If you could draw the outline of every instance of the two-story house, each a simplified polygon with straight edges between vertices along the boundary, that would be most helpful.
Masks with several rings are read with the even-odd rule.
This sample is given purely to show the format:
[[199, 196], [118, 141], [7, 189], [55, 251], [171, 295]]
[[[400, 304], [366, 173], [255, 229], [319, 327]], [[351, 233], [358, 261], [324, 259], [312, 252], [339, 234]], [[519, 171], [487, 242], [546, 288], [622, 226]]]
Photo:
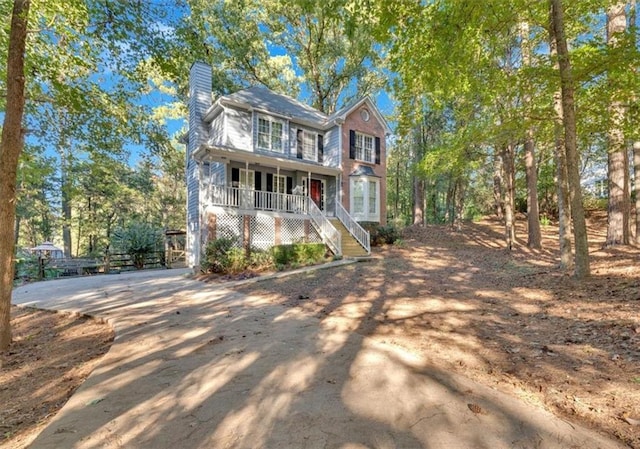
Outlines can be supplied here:
[[187, 238], [189, 267], [199, 266], [201, 250], [209, 239], [228, 237], [236, 239], [239, 245], [264, 249], [274, 245], [302, 241], [324, 242], [336, 255], [359, 256], [370, 254], [369, 235], [358, 223], [366, 222], [386, 223], [386, 175], [385, 138], [391, 131], [374, 102], [363, 97], [329, 116], [288, 96], [276, 93], [264, 87], [252, 87], [212, 100], [212, 76], [210, 66], [196, 61], [190, 71], [189, 128], [187, 140]]

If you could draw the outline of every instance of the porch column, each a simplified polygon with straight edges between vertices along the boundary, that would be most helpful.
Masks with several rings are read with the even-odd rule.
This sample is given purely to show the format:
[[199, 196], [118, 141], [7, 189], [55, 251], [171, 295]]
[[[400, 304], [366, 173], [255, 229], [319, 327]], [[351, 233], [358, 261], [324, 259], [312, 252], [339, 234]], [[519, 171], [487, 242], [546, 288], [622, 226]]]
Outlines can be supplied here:
[[310, 220], [306, 219], [304, 221], [304, 242], [307, 243], [309, 242], [310, 226]]

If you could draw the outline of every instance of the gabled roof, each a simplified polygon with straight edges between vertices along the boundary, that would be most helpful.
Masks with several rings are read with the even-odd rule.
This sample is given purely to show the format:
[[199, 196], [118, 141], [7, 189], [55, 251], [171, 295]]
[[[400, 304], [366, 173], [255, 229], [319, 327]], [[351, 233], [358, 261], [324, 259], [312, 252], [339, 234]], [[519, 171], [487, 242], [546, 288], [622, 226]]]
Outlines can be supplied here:
[[252, 108], [271, 112], [307, 122], [323, 125], [327, 122], [327, 115], [303, 103], [288, 96], [277, 93], [263, 86], [255, 86], [241, 90], [232, 94], [221, 97], [219, 101], [235, 103], [242, 105], [247, 105]]
[[386, 121], [374, 103], [367, 97], [351, 102], [347, 105], [329, 116], [316, 109], [289, 96], [277, 93], [264, 86], [254, 86], [218, 98], [205, 115], [205, 120], [210, 120], [222, 110], [222, 105], [233, 105], [252, 110], [267, 112], [286, 117], [295, 122], [305, 123], [311, 126], [325, 129], [340, 123], [354, 110], [365, 103], [384, 127], [385, 133], [390, 134], [391, 130]]
[[385, 134], [391, 134], [392, 132], [386, 120], [377, 107], [368, 96], [362, 98], [349, 102], [349, 103], [329, 116], [328, 121], [331, 122], [337, 120], [343, 120], [352, 112], [361, 106], [366, 103], [368, 107], [373, 113], [377, 119], [383, 126], [385, 130]]

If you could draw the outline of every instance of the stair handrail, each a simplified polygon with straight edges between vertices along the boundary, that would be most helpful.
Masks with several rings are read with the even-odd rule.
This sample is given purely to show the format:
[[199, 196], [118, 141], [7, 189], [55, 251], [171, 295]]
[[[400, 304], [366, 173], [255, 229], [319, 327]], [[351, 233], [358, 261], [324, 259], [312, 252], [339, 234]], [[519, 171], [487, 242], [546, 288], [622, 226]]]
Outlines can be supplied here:
[[358, 243], [366, 250], [369, 255], [371, 254], [370, 243], [370, 235], [346, 210], [339, 202], [336, 202], [336, 216]]
[[342, 251], [341, 234], [326, 217], [311, 198], [307, 197], [308, 204], [307, 209], [312, 223], [320, 235], [324, 243], [327, 244], [336, 256], [342, 256]]

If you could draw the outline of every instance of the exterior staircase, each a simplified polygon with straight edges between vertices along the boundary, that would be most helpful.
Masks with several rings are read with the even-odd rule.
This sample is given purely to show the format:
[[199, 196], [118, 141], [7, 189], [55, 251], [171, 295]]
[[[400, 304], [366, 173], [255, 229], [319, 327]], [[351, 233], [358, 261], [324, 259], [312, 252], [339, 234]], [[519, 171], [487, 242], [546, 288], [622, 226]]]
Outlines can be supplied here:
[[338, 218], [331, 218], [330, 221], [335, 228], [340, 232], [341, 236], [342, 256], [346, 258], [360, 258], [369, 257], [367, 250], [355, 239]]

